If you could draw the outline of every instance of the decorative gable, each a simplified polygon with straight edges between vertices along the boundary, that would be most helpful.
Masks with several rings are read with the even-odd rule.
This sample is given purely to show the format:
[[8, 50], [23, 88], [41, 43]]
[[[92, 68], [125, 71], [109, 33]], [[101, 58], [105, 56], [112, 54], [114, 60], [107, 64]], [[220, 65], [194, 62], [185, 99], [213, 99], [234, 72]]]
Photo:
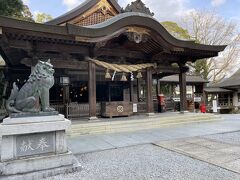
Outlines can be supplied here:
[[86, 26], [95, 24], [100, 23], [120, 13], [119, 12], [108, 0], [101, 0], [89, 9], [70, 20], [59, 25], [64, 25], [67, 23], [73, 24], [81, 26]]

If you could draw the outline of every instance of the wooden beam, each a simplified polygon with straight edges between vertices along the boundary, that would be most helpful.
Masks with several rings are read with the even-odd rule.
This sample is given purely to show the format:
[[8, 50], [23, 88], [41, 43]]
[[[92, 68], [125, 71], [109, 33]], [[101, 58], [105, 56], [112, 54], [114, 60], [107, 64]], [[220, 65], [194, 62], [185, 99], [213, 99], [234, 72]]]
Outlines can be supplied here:
[[54, 52], [63, 53], [61, 52], [68, 53], [75, 53], [88, 55], [88, 47], [79, 45], [67, 44], [54, 43], [50, 43], [44, 42], [34, 41], [35, 43], [33, 47], [33, 41], [16, 40], [10, 39], [8, 43], [9, 43], [9, 47], [14, 48], [26, 50], [33, 50], [37, 52]]
[[[42, 32], [30, 30], [24, 30], [13, 28], [8, 28], [4, 27], [3, 32], [3, 33], [16, 38], [23, 37], [23, 36], [28, 38], [30, 40], [48, 39], [63, 40], [69, 40], [74, 41], [75, 39], [75, 37], [74, 36], [70, 36], [66, 34], [65, 35], [61, 34], [56, 34], [56, 29], [54, 30], [53, 28], [54, 33]], [[37, 26], [35, 25], [34, 25], [35, 27]]]
[[171, 73], [176, 74], [180, 73], [180, 72], [179, 68], [175, 68], [170, 66], [159, 66], [153, 70], [153, 73], [158, 73], [156, 74], [163, 73]]
[[[78, 61], [74, 59], [65, 59], [65, 60], [60, 58], [58, 59], [50, 59], [52, 64], [55, 69], [69, 69], [82, 70], [86, 70], [86, 64], [88, 64], [84, 61]], [[28, 58], [23, 58], [25, 59], [21, 60], [21, 63], [27, 66], [27, 67], [31, 67], [36, 65], [37, 64], [37, 60], [32, 59]]]
[[101, 48], [95, 52], [95, 55], [96, 57], [103, 56], [120, 57], [124, 57], [136, 59], [147, 59], [148, 56], [145, 53], [136, 51], [132, 51], [125, 49], [117, 49], [113, 48], [111, 49], [105, 48]]
[[9, 47], [18, 49], [31, 50], [33, 49], [33, 45], [32, 42], [20, 40], [9, 40]]
[[86, 47], [78, 45], [59, 44], [43, 43], [37, 42], [36, 46], [36, 50], [39, 51], [58, 52], [63, 53], [61, 52], [68, 53], [75, 53], [87, 55], [88, 53], [88, 47]]

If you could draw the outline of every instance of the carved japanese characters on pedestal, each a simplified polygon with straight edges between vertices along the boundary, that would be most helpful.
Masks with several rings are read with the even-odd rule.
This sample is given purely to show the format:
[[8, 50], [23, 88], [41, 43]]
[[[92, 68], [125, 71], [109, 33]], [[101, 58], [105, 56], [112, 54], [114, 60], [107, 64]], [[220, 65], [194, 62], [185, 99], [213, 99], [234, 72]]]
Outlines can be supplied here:
[[49, 90], [54, 84], [54, 75], [53, 77], [54, 71], [53, 66], [50, 62], [50, 60], [47, 62], [39, 61], [33, 70], [27, 81], [20, 90], [18, 88], [14, 82], [13, 87], [13, 88], [10, 96], [6, 103], [6, 109], [7, 109], [9, 113], [33, 112], [41, 112], [39, 111], [47, 112], [51, 112], [55, 110], [51, 108], [50, 109], [49, 100]]

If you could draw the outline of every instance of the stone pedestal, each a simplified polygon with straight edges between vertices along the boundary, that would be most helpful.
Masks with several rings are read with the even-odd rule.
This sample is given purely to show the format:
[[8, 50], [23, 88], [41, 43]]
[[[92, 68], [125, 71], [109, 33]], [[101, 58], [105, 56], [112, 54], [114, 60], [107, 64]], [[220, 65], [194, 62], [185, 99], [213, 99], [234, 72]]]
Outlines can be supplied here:
[[[21, 176], [28, 177], [31, 179], [37, 175], [38, 178], [63, 173], [79, 170], [80, 167], [71, 152], [68, 150], [66, 140], [66, 130], [71, 127], [71, 122], [69, 120], [65, 119], [63, 115], [52, 115], [50, 116], [43, 116], [6, 118], [0, 126], [0, 132], [2, 138], [0, 160], [0, 177], [4, 178], [17, 179]], [[28, 173], [32, 174], [30, 177]]]

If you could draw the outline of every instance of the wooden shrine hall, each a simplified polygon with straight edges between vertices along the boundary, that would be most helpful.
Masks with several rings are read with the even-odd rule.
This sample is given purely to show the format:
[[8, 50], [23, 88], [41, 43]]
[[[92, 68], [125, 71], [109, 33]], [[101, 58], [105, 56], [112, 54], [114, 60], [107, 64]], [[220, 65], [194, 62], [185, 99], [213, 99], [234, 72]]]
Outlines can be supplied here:
[[217, 56], [219, 52], [223, 51], [226, 46], [214, 46], [199, 44], [192, 41], [185, 41], [174, 38], [157, 20], [153, 18], [153, 13], [139, 0], [129, 4], [124, 10], [120, 7], [116, 0], [86, 0], [83, 4], [63, 15], [44, 24], [23, 21], [6, 17], [0, 17], [0, 52], [6, 63], [5, 74], [9, 83], [8, 92], [10, 91], [12, 83], [15, 82], [20, 86], [25, 82], [31, 72], [31, 68], [40, 60], [46, 61], [50, 59], [56, 71], [55, 76], [56, 83], [50, 93], [51, 102], [53, 107], [73, 118], [78, 116], [85, 115], [92, 119], [100, 115], [108, 117], [116, 116], [129, 115], [139, 112], [149, 114], [154, 113], [153, 92], [153, 77], [161, 78], [168, 75], [179, 74], [181, 107], [181, 111], [186, 110], [186, 73], [188, 69], [185, 62], [194, 62], [199, 59], [207, 58]]

